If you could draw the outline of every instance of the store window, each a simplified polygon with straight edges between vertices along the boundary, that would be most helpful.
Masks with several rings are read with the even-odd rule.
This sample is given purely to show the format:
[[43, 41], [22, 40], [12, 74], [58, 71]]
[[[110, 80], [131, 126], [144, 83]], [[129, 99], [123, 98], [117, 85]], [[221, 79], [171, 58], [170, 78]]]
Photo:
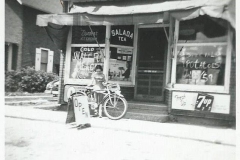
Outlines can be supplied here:
[[132, 71], [133, 57], [133, 52], [134, 32], [134, 26], [132, 25], [118, 25], [114, 26], [111, 26], [110, 46], [110, 50], [108, 76], [108, 80], [113, 81], [121, 81], [132, 82], [133, 75]]
[[224, 83], [226, 71], [225, 69], [227, 64], [227, 49], [228, 45], [227, 40], [227, 35], [228, 31], [226, 22], [218, 19], [213, 19], [206, 16], [202, 16], [192, 20], [182, 21], [179, 22], [179, 30], [178, 39], [175, 50], [176, 52], [176, 72], [175, 76], [176, 84], [197, 85], [205, 85], [224, 86], [225, 82]]
[[79, 80], [86, 80], [86, 82], [91, 79], [91, 76], [94, 71], [94, 69], [97, 65], [101, 65], [104, 69], [105, 46], [106, 28], [106, 26], [73, 26], [72, 29], [72, 38], [71, 51], [70, 62], [70, 66], [68, 74], [70, 79]]
[[104, 59], [103, 55], [104, 51], [103, 48], [93, 47], [72, 47], [71, 59], [70, 68], [70, 78], [75, 79], [91, 79], [91, 76], [94, 71], [94, 69], [96, 66], [97, 65], [102, 65], [100, 66], [104, 67]]

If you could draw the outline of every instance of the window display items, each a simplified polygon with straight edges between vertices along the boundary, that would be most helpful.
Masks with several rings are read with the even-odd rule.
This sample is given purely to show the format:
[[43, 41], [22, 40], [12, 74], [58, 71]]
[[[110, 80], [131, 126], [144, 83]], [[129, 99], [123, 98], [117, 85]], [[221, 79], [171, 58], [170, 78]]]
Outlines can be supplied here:
[[115, 80], [126, 81], [130, 81], [130, 64], [129, 64], [125, 61], [121, 61], [114, 59], [110, 59], [109, 68], [109, 72], [108, 74], [109, 80]]
[[103, 52], [104, 51], [100, 52], [100, 49], [96, 47], [73, 47], [72, 50], [71, 62], [70, 67], [70, 78], [75, 79], [91, 79], [91, 76], [95, 67], [95, 66], [99, 65], [103, 67], [103, 65], [104, 57], [102, 53], [105, 53]]

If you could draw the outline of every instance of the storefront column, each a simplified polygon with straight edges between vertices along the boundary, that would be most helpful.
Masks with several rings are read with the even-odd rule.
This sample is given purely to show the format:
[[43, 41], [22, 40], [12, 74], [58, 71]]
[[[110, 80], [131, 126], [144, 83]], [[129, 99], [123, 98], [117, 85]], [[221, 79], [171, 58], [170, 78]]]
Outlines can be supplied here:
[[58, 87], [59, 93], [58, 100], [58, 104], [63, 104], [64, 102], [64, 78], [65, 62], [65, 55], [66, 55], [61, 49], [60, 52], [60, 63], [59, 78], [59, 89]]
[[[59, 68], [60, 66], [59, 73], [59, 85], [58, 89], [59, 93], [58, 100], [58, 104], [64, 104], [64, 75], [65, 65], [65, 61], [66, 53], [64, 53], [61, 49], [60, 52], [60, 64]], [[63, 4], [63, 11], [64, 13], [68, 13], [68, 9], [69, 7], [68, 2], [64, 1]]]

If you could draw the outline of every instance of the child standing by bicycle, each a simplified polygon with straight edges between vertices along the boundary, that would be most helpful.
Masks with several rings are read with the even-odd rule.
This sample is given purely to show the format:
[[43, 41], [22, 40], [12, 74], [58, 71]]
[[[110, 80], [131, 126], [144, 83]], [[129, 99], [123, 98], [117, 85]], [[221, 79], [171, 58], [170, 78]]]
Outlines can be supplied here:
[[[97, 65], [94, 70], [95, 71], [92, 75], [92, 80], [90, 85], [93, 85], [93, 90], [95, 91], [104, 89], [106, 87], [102, 84], [106, 82], [105, 75], [101, 72], [103, 72], [103, 69], [101, 65]], [[103, 98], [103, 95], [100, 93], [98, 93], [94, 92], [95, 101], [97, 104], [100, 103]], [[99, 113], [99, 117], [101, 117], [101, 113]]]

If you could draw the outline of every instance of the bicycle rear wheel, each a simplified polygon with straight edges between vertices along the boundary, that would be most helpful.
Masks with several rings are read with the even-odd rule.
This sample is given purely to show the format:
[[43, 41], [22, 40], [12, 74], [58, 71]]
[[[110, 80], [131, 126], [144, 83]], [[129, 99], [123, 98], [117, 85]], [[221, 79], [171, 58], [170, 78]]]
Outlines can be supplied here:
[[123, 97], [121, 97], [117, 95], [115, 95], [111, 96], [112, 97], [106, 99], [103, 105], [104, 109], [104, 112], [107, 117], [113, 120], [117, 120], [121, 118], [126, 114], [128, 106], [126, 99]]

